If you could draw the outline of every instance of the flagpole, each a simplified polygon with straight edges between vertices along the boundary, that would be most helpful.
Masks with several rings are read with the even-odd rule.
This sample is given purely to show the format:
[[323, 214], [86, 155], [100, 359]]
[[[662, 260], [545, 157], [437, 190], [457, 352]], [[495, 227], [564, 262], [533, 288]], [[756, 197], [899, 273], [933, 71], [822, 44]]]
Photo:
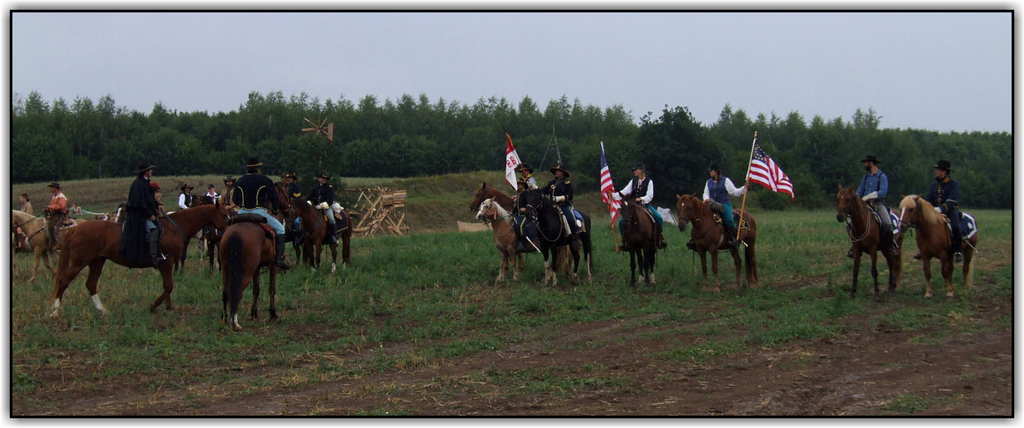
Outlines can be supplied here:
[[747, 196], [750, 190], [749, 184], [749, 173], [752, 161], [752, 158], [757, 138], [757, 132], [755, 129], [751, 149], [750, 156], [748, 160], [748, 168], [745, 177], [744, 192], [741, 207], [741, 213], [739, 222], [737, 226], [737, 232], [736, 241], [740, 243], [740, 237], [744, 221], [745, 207], [747, 199]]

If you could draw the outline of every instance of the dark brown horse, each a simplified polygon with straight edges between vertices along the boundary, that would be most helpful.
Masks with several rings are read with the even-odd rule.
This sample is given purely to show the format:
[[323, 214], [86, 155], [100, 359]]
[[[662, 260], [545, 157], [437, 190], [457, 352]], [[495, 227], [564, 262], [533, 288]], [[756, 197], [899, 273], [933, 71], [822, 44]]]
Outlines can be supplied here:
[[475, 213], [479, 210], [481, 203], [487, 199], [493, 199], [504, 209], [511, 214], [515, 215], [514, 209], [515, 201], [509, 196], [484, 182], [476, 192], [472, 201], [469, 207], [471, 211]]
[[[205, 250], [205, 256], [208, 261], [209, 271], [215, 270], [215, 261], [217, 258], [219, 241], [224, 231], [211, 225], [207, 225], [202, 228], [199, 241], [203, 250]], [[198, 199], [197, 206], [206, 205], [211, 205], [218, 202], [209, 196], [203, 195]]]
[[[715, 284], [713, 291], [720, 291], [720, 281], [718, 275], [718, 251], [724, 248], [725, 239], [723, 226], [715, 222], [714, 214], [710, 205], [694, 195], [677, 195], [676, 209], [677, 209], [680, 230], [684, 232], [688, 223], [693, 223], [691, 238], [694, 245], [694, 250], [700, 255], [703, 278], [707, 281], [707, 271], [706, 254], [710, 252], [712, 261], [712, 271], [715, 277]], [[740, 239], [737, 242], [737, 246], [745, 244], [746, 278], [748, 286], [754, 288], [758, 287], [757, 265], [755, 248], [757, 231], [756, 220], [750, 215], [740, 210], [733, 211], [744, 218]], [[741, 286], [740, 272], [741, 264], [737, 247], [728, 248], [734, 262], [737, 289]]]
[[623, 246], [630, 254], [630, 266], [631, 270], [630, 285], [635, 287], [637, 278], [636, 272], [639, 265], [640, 275], [647, 284], [656, 284], [654, 270], [656, 261], [657, 243], [656, 225], [654, 220], [643, 206], [624, 199], [620, 211], [622, 218], [622, 226]]
[[[294, 214], [292, 218], [297, 217], [301, 219], [302, 235], [302, 250], [301, 255], [305, 260], [307, 264], [315, 269], [320, 267], [322, 251], [324, 243], [327, 239], [327, 229], [328, 225], [321, 212], [304, 201], [298, 201], [292, 205]], [[336, 271], [337, 247], [337, 243], [330, 243], [329, 246], [331, 251], [332, 273]]]
[[[874, 285], [874, 298], [881, 298], [878, 282], [877, 255], [880, 250], [889, 268], [889, 279], [888, 292], [894, 291], [898, 285], [901, 273], [901, 255], [899, 247], [902, 242], [902, 234], [893, 236], [897, 247], [891, 251], [883, 251], [883, 244], [880, 233], [880, 227], [866, 203], [859, 197], [852, 188], [845, 188], [840, 186], [836, 195], [836, 218], [838, 222], [844, 222], [848, 225], [847, 229], [853, 248], [854, 260], [852, 282], [850, 293], [851, 297], [855, 296], [858, 286], [858, 277], [862, 254], [869, 254], [871, 262], [871, 273]], [[889, 215], [889, 213], [880, 213], [880, 215]]]
[[[946, 296], [951, 298], [955, 295], [952, 280], [952, 274], [954, 266], [951, 250], [951, 234], [947, 226], [949, 219], [945, 216], [936, 212], [933, 206], [926, 200], [916, 195], [909, 195], [902, 199], [900, 205], [900, 221], [904, 228], [913, 228], [917, 230], [916, 237], [917, 245], [922, 257], [923, 269], [925, 277], [926, 289], [925, 297], [930, 298], [933, 294], [931, 281], [930, 258], [939, 258], [941, 265], [941, 271], [947, 292]], [[972, 237], [963, 241], [967, 245], [963, 246], [963, 268], [964, 288], [971, 289], [973, 282], [973, 267], [974, 255], [978, 240], [977, 231]]]
[[258, 320], [258, 308], [260, 272], [261, 267], [269, 267], [270, 291], [269, 313], [271, 322], [277, 319], [276, 304], [276, 247], [268, 235], [272, 233], [264, 229], [260, 224], [266, 222], [262, 217], [251, 215], [240, 215], [233, 218], [223, 234], [219, 251], [219, 260], [222, 267], [222, 283], [223, 320], [236, 331], [242, 330], [237, 318], [238, 309], [245, 288], [252, 284], [253, 288], [253, 301], [251, 309], [251, 319]]
[[[72, 228], [67, 229], [64, 234], [59, 266], [56, 274], [51, 317], [58, 317], [62, 297], [68, 286], [82, 269], [89, 266], [89, 273], [86, 285], [95, 306], [100, 312], [107, 313], [98, 296], [98, 281], [105, 263], [108, 259], [118, 264], [132, 268], [152, 267], [152, 263], [126, 260], [121, 253], [121, 225], [114, 222], [93, 220], [83, 222]], [[172, 271], [177, 261], [182, 255], [185, 236], [193, 235], [204, 226], [211, 225], [222, 228], [226, 226], [227, 210], [219, 204], [195, 207], [176, 212], [159, 220], [161, 231], [160, 248], [169, 258], [157, 267], [163, 279], [163, 292], [151, 306], [152, 312], [162, 303], [166, 303], [167, 310], [173, 309], [171, 296], [174, 286]]]

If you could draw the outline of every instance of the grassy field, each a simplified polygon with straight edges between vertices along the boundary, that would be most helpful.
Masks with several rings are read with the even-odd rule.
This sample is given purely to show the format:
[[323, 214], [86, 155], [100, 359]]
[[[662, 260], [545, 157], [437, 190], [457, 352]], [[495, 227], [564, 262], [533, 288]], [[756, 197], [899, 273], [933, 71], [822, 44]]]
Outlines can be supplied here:
[[[982, 232], [975, 287], [965, 291], [958, 272], [956, 298], [923, 299], [923, 278], [912, 237], [904, 244], [904, 276], [899, 290], [880, 303], [870, 299], [870, 273], [863, 267], [858, 298], [847, 297], [851, 263], [845, 256], [849, 239], [831, 211], [758, 213], [761, 289], [727, 289], [719, 294], [701, 291], [699, 261], [683, 245], [689, 236], [667, 228], [668, 249], [659, 253], [656, 287], [628, 288], [628, 255], [613, 252], [608, 227], [595, 228], [595, 281], [572, 285], [563, 276], [558, 287], [541, 287], [542, 259], [529, 255], [522, 281], [494, 285], [499, 260], [489, 233], [435, 233], [353, 240], [353, 265], [333, 275], [300, 267], [278, 278], [280, 323], [267, 323], [265, 287], [261, 300], [261, 320], [240, 319], [245, 330], [236, 334], [220, 323], [220, 281], [193, 260], [177, 278], [176, 311], [150, 314], [147, 306], [161, 292], [157, 273], [107, 265], [99, 291], [111, 314], [102, 317], [90, 306], [82, 274], [68, 290], [60, 320], [45, 317], [52, 281], [27, 282], [28, 255], [17, 254], [12, 287], [13, 415], [214, 415], [245, 414], [350, 415], [799, 415], [1012, 414], [1012, 228], [1010, 211], [975, 211]], [[434, 190], [438, 202], [468, 212], [466, 194]], [[411, 207], [432, 183], [425, 179], [409, 183]], [[723, 286], [732, 287], [730, 261], [722, 269]]]

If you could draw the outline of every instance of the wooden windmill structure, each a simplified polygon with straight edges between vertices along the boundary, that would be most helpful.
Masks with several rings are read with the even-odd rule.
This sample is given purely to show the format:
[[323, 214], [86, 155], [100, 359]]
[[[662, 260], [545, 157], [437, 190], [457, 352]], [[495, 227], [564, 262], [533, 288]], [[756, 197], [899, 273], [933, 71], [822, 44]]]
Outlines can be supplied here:
[[[334, 123], [328, 123], [326, 119], [320, 119], [316, 122], [304, 117], [304, 121], [310, 126], [308, 127], [302, 128], [302, 132], [311, 133], [324, 136], [329, 143], [333, 144], [334, 138]], [[322, 171], [322, 151], [318, 158], [318, 169]]]

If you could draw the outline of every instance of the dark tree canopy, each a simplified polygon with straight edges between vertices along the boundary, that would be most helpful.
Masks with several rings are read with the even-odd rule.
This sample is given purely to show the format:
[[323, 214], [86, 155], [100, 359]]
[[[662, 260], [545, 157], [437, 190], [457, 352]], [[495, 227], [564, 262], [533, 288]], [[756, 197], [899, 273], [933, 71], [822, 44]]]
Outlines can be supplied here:
[[[307, 179], [317, 172], [319, 160], [333, 176], [402, 177], [500, 169], [504, 158], [504, 132], [511, 134], [523, 160], [543, 172], [556, 160], [556, 152], [547, 149], [556, 138], [563, 162], [571, 169], [580, 191], [596, 191], [600, 141], [604, 142], [617, 188], [625, 185], [631, 164], [644, 161], [656, 183], [658, 204], [671, 205], [676, 193], [700, 193], [708, 164], [717, 162], [737, 184], [743, 181], [753, 130], [758, 130], [763, 148], [778, 161], [794, 182], [797, 200], [758, 189], [750, 194], [753, 205], [768, 208], [831, 206], [837, 184], [855, 186], [864, 173], [858, 160], [867, 153], [877, 155], [890, 179], [890, 203], [900, 195], [925, 192], [931, 178], [930, 166], [940, 158], [950, 160], [965, 191], [964, 204], [969, 207], [1012, 207], [1012, 136], [1008, 133], [973, 132], [967, 133], [881, 128], [881, 117], [874, 110], [857, 110], [848, 121], [813, 116], [809, 122], [796, 111], [783, 116], [759, 114], [753, 117], [726, 104], [715, 123], [699, 123], [684, 106], [666, 107], [660, 112], [644, 114], [638, 122], [620, 105], [603, 108], [562, 97], [542, 107], [527, 96], [515, 103], [502, 98], [483, 98], [470, 105], [420, 95], [381, 100], [369, 95], [355, 101], [342, 98], [321, 100], [304, 93], [287, 97], [280, 92], [253, 93], [234, 111], [218, 113], [173, 111], [157, 102], [148, 113], [126, 110], [110, 98], [47, 101], [36, 91], [15, 101], [11, 142], [12, 182], [33, 182], [131, 175], [134, 165], [143, 158], [159, 162], [161, 175], [240, 173], [245, 159], [256, 155], [267, 165], [266, 172], [276, 175], [293, 169]], [[335, 122], [335, 144], [301, 131], [304, 117]]]

